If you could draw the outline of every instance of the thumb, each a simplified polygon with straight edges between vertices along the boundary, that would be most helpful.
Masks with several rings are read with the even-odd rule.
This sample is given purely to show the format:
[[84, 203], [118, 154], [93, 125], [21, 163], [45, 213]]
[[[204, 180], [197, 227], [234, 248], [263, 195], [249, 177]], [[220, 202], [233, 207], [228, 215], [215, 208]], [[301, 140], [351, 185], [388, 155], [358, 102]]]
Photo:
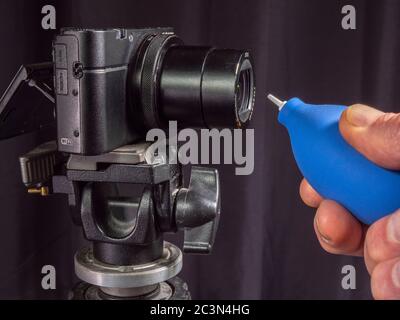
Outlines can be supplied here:
[[343, 112], [339, 124], [340, 132], [347, 142], [369, 159], [380, 166], [390, 169], [400, 169], [400, 114], [388, 113], [384, 113], [376, 109], [363, 105], [357, 104], [350, 107]]

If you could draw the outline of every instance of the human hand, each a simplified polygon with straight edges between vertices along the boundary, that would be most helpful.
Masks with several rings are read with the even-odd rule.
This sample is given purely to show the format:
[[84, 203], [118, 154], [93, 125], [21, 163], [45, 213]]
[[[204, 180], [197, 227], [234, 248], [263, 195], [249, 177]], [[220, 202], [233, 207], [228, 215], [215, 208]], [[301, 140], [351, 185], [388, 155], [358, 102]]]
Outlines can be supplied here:
[[[343, 207], [334, 201], [323, 199], [312, 187], [304, 178], [300, 186], [300, 196], [306, 204], [312, 207], [318, 208], [314, 220], [314, 228], [321, 246], [329, 253], [346, 255], [363, 256], [368, 270], [371, 276], [371, 285], [372, 293], [375, 299], [400, 299], [400, 209], [390, 215], [379, 220], [369, 227], [362, 224]], [[400, 170], [400, 114], [385, 113], [363, 105], [353, 105], [343, 112], [339, 125], [340, 131], [345, 140], [370, 160], [383, 167], [395, 170]]]

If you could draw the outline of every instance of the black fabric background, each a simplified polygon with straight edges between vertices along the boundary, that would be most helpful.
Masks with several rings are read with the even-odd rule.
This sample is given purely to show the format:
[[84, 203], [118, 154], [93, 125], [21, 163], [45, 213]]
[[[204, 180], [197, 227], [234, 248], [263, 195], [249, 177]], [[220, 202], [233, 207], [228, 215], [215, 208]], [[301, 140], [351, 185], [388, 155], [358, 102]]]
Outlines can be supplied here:
[[[369, 1], [311, 0], [191, 0], [147, 1], [119, 0], [75, 1], [3, 0], [0, 4], [0, 67], [0, 91], [5, 89], [20, 64], [50, 60], [51, 41], [54, 32], [40, 29], [41, 7], [46, 4], [55, 4], [57, 11], [57, 26], [107, 27], [114, 26], [134, 27], [157, 26], [172, 26], [188, 44], [212, 44], [219, 47], [248, 48], [252, 53], [255, 61], [257, 82], [257, 102], [252, 124], [256, 131], [255, 172], [249, 177], [236, 177], [232, 166], [218, 166], [222, 179], [223, 212], [215, 247], [212, 256], [185, 256], [182, 276], [189, 283], [193, 298], [226, 299], [271, 299], [365, 299], [370, 298], [369, 281], [362, 259], [329, 255], [320, 249], [313, 231], [313, 211], [302, 204], [298, 195], [298, 185], [301, 179], [292, 156], [286, 131], [276, 122], [277, 112], [266, 100], [266, 94], [272, 92], [283, 98], [298, 96], [308, 102], [352, 104], [359, 101], [389, 111], [399, 111], [399, 57], [400, 1], [394, 0]], [[0, 298], [66, 298], [68, 290], [74, 281], [73, 268], [73, 255], [82, 238], [80, 229], [72, 225], [63, 196], [56, 196], [45, 199], [28, 195], [20, 180], [18, 157], [46, 138], [46, 132], [26, 135], [0, 142]], [[342, 5], [353, 4], [357, 10], [357, 31], [344, 31], [340, 26]], [[41, 289], [41, 266], [51, 264], [57, 268], [57, 291], [45, 291]], [[357, 290], [345, 291], [341, 288], [341, 267], [346, 264], [354, 264], [357, 270]], [[36, 103], [27, 99], [27, 105]]]

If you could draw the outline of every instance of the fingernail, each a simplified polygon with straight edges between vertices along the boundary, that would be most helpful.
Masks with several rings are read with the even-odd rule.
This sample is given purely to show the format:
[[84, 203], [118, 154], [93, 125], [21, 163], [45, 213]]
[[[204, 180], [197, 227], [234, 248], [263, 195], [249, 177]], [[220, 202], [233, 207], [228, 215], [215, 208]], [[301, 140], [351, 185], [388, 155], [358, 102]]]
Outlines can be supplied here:
[[391, 215], [388, 221], [387, 227], [388, 239], [392, 241], [392, 242], [399, 243], [400, 245], [400, 211], [398, 210], [397, 212]]
[[400, 288], [400, 262], [398, 262], [393, 266], [392, 273], [392, 281], [396, 288]]
[[322, 240], [326, 243], [330, 245], [334, 244], [332, 243], [332, 239], [324, 234], [320, 231], [318, 222], [318, 218], [316, 218], [315, 221], [316, 228], [319, 235], [321, 239]]
[[363, 105], [354, 105], [349, 107], [346, 111], [346, 120], [351, 124], [354, 126], [359, 127], [367, 127], [369, 126], [377, 120], [377, 119], [384, 113], [380, 111], [370, 107]]

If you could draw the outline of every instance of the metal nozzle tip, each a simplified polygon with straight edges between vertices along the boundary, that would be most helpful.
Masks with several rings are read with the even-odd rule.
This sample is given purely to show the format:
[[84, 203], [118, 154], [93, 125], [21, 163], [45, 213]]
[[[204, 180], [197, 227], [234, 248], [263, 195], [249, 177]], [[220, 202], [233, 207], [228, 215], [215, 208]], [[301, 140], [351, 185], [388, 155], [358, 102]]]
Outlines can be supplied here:
[[278, 106], [279, 110], [281, 110], [286, 103], [286, 101], [282, 101], [273, 95], [272, 94], [268, 94], [268, 96], [267, 96], [269, 100], [277, 106]]

